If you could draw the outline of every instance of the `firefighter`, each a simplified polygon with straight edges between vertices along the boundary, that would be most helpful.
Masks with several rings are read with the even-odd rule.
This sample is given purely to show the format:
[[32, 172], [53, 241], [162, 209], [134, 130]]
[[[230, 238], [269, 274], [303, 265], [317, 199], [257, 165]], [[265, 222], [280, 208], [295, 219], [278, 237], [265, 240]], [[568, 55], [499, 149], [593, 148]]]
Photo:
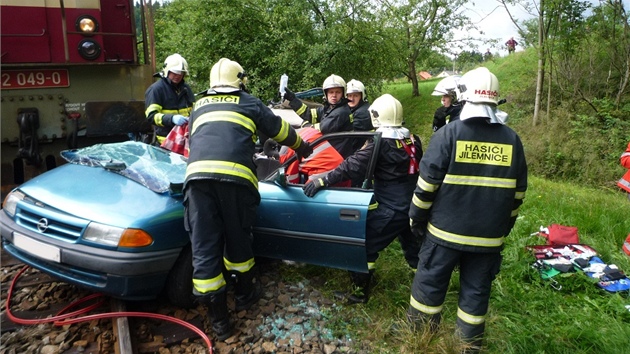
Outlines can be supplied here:
[[459, 75], [452, 75], [454, 76], [449, 76], [443, 79], [437, 84], [432, 93], [433, 96], [441, 96], [441, 105], [434, 113], [433, 125], [432, 127], [434, 132], [445, 125], [456, 120], [458, 120], [463, 106], [457, 101], [457, 84], [460, 77]]
[[153, 75], [160, 79], [154, 83], [145, 91], [145, 114], [147, 119], [155, 128], [156, 139], [158, 144], [162, 144], [171, 129], [175, 126], [180, 126], [188, 122], [190, 113], [195, 99], [194, 94], [189, 85], [185, 82], [184, 78], [188, 71], [188, 65], [186, 60], [179, 54], [176, 53], [169, 56], [165, 59], [162, 71]]
[[434, 134], [420, 164], [420, 172], [409, 213], [413, 233], [425, 236], [419, 256], [420, 261], [413, 281], [407, 316], [416, 329], [425, 324], [435, 331], [440, 322], [442, 309], [453, 269], [459, 267], [459, 297], [456, 323], [460, 336], [467, 344], [466, 351], [474, 352], [481, 348], [492, 283], [500, 268], [504, 242], [514, 225], [527, 188], [527, 167], [522, 144], [518, 135], [505, 125], [506, 113], [497, 110], [499, 83], [495, 75], [483, 66], [465, 74], [460, 81], [461, 100], [465, 101], [459, 120], [448, 124]]
[[[367, 95], [364, 84], [357, 80], [353, 79], [348, 82], [346, 90], [346, 96], [348, 99], [348, 104], [353, 115], [353, 126], [355, 131], [369, 131], [374, 130], [368, 108], [370, 105], [367, 98]], [[362, 147], [366, 140], [362, 139], [356, 139], [353, 143], [353, 150], [356, 151]], [[358, 187], [362, 186], [363, 178], [359, 178], [359, 179], [351, 181], [352, 186]]]
[[[403, 113], [401, 103], [388, 93], [376, 99], [369, 108], [373, 126], [382, 134], [374, 172], [374, 200], [368, 211], [366, 229], [367, 273], [349, 272], [355, 290], [346, 296], [348, 303], [367, 303], [376, 261], [380, 252], [385, 248], [398, 236], [409, 266], [415, 269], [418, 262], [418, 255], [421, 241], [411, 233], [408, 215], [411, 198], [418, 176], [418, 166], [423, 153], [420, 139], [403, 126]], [[305, 195], [312, 197], [321, 189], [345, 180], [350, 180], [365, 175], [375, 144], [371, 139], [363, 148], [344, 160], [344, 162], [326, 176], [309, 182], [303, 187]]]
[[295, 149], [299, 156], [306, 157], [312, 152], [310, 145], [302, 140], [288, 123], [277, 116], [259, 100], [246, 92], [246, 75], [240, 64], [223, 57], [210, 69], [210, 89], [196, 102], [191, 118], [190, 149], [184, 187], [185, 225], [191, 239], [193, 259], [193, 293], [197, 298], [198, 302], [207, 306], [213, 330], [219, 340], [226, 340], [231, 334], [227, 303], [226, 281], [223, 274], [223, 269], [236, 280], [234, 291], [236, 311], [246, 310], [260, 298], [261, 288], [255, 278], [251, 228], [256, 216], [256, 210], [260, 200], [256, 170], [253, 160], [257, 128], [279, 143]]
[[364, 84], [360, 81], [353, 79], [347, 83], [346, 94], [349, 106], [353, 115], [353, 126], [355, 131], [370, 131], [374, 129], [370, 115], [368, 111], [369, 103]]
[[[323, 83], [322, 87], [324, 91], [324, 105], [316, 108], [310, 108], [294, 95], [295, 94], [286, 87], [283, 98], [288, 101], [291, 108], [305, 121], [303, 124], [311, 124], [324, 134], [338, 132], [353, 131], [353, 116], [345, 96], [346, 82], [339, 76], [333, 74], [326, 78]], [[332, 144], [340, 154], [345, 158], [353, 153], [352, 141], [348, 140], [338, 140]]]

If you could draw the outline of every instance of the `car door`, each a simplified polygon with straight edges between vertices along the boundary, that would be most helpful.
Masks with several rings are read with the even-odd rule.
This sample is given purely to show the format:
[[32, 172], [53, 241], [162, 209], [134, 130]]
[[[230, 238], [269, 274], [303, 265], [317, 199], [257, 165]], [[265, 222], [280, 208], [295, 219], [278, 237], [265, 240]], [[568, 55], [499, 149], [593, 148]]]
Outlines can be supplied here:
[[[331, 187], [321, 190], [312, 198], [305, 196], [302, 189], [302, 184], [294, 185], [286, 183], [284, 168], [280, 168], [268, 178], [259, 183], [261, 200], [254, 229], [254, 249], [258, 256], [287, 260], [360, 272], [368, 272], [365, 248], [365, 232], [368, 209], [373, 197], [373, 191], [369, 182], [372, 178], [374, 162], [379, 150], [372, 152], [364, 186], [360, 188], [346, 187]], [[337, 139], [380, 139], [380, 133], [367, 132], [332, 133], [316, 140], [311, 144], [315, 146], [322, 141]], [[284, 166], [288, 165], [293, 160], [288, 160]], [[377, 150], [379, 144], [374, 144]]]

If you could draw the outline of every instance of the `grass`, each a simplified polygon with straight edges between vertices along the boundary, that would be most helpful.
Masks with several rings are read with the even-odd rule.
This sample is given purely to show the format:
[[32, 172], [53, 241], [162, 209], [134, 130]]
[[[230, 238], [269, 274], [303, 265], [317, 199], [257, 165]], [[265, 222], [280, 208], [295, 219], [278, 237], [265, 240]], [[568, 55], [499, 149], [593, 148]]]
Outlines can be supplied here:
[[[563, 288], [557, 291], [530, 266], [535, 259], [524, 247], [544, 243], [544, 238], [531, 234], [543, 226], [558, 223], [578, 227], [581, 242], [592, 246], [606, 263], [615, 264], [621, 269], [630, 272], [630, 258], [621, 251], [622, 242], [630, 231], [630, 221], [627, 217], [629, 203], [624, 194], [530, 177], [530, 185], [516, 225], [507, 240], [501, 271], [494, 283], [486, 327], [486, 353], [626, 353], [630, 343], [630, 312], [623, 306], [630, 305], [628, 293], [609, 293], [598, 288], [593, 280], [580, 273], [553, 277]], [[351, 336], [357, 343], [369, 343], [370, 353], [459, 353], [461, 346], [454, 334], [458, 291], [458, 273], [453, 274], [444, 309], [442, 326], [437, 334], [425, 332], [413, 333], [407, 329], [393, 334], [389, 329], [395, 324], [404, 325], [404, 314], [408, 304], [413, 273], [406, 264], [399, 243], [395, 242], [382, 252], [377, 264], [376, 280], [370, 300], [367, 305], [339, 306], [330, 309], [328, 326], [336, 336]], [[331, 298], [335, 290], [349, 289], [350, 281], [345, 271], [309, 266], [299, 268], [285, 267], [283, 275], [294, 279], [299, 277], [310, 278], [316, 276], [325, 279], [320, 290]]]
[[[625, 353], [630, 350], [630, 311], [624, 307], [630, 304], [629, 293], [609, 293], [597, 287], [592, 279], [578, 273], [553, 277], [563, 287], [557, 291], [531, 267], [535, 259], [525, 248], [529, 245], [544, 244], [544, 239], [533, 234], [541, 227], [556, 223], [578, 227], [581, 242], [592, 246], [607, 264], [616, 264], [622, 271], [630, 272], [630, 259], [621, 249], [624, 240], [630, 231], [629, 204], [625, 194], [607, 184], [592, 186], [582, 183], [560, 182], [540, 177], [530, 172], [528, 192], [517, 222], [506, 242], [501, 271], [494, 282], [486, 325], [485, 353], [601, 353], [608, 354]], [[378, 261], [374, 287], [368, 305], [336, 306], [330, 310], [328, 326], [336, 336], [351, 336], [356, 342], [368, 345], [370, 353], [459, 353], [463, 347], [454, 334], [458, 291], [458, 272], [453, 273], [444, 308], [442, 326], [435, 335], [424, 330], [417, 333], [406, 330], [391, 333], [392, 324], [403, 325], [410, 294], [413, 273], [406, 264], [399, 244], [395, 242], [382, 252]], [[425, 150], [430, 141], [433, 112], [440, 105], [439, 98], [429, 95], [439, 80], [420, 82], [420, 97], [412, 97], [409, 82], [392, 83], [386, 90], [400, 100], [404, 108], [405, 126], [421, 137]], [[529, 54], [523, 52], [516, 63], [500, 58], [486, 66], [498, 76], [503, 88], [508, 92], [521, 88], [532, 91], [535, 75], [531, 70], [532, 60]], [[326, 279], [319, 290], [331, 298], [335, 290], [350, 289], [350, 280], [345, 271], [306, 266], [301, 268], [286, 267], [283, 276]], [[502, 108], [516, 118], [508, 123], [520, 134], [525, 131], [523, 142], [526, 149], [540, 143], [528, 135], [526, 114], [531, 114], [533, 103], [515, 94]], [[585, 157], [583, 166], [594, 169], [607, 162]]]

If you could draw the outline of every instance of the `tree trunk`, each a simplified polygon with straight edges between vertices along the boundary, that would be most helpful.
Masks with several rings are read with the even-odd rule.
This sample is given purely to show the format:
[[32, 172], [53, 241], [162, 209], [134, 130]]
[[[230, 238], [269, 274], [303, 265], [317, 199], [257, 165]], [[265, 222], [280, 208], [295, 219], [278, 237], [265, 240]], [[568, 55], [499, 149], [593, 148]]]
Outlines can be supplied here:
[[544, 16], [544, 1], [542, 0], [540, 2], [540, 8], [538, 14], [538, 61], [537, 76], [534, 111], [532, 123], [535, 127], [537, 124], [539, 114], [541, 107], [541, 99], [543, 91], [545, 67], [545, 57]]
[[415, 61], [408, 61], [408, 71], [409, 69], [408, 77], [410, 80], [412, 84], [412, 97], [420, 97], [418, 85], [417, 71], [416, 73]]

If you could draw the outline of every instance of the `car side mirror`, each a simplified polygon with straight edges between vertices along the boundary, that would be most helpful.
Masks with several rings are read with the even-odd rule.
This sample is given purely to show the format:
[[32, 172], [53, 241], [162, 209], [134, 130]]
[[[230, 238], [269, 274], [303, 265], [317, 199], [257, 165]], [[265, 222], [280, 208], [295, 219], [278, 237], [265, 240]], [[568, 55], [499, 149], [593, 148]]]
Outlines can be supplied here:
[[281, 187], [286, 187], [287, 185], [286, 175], [285, 172], [284, 167], [283, 169], [282, 167], [278, 169], [276, 174], [275, 175], [273, 180], [275, 184]]

